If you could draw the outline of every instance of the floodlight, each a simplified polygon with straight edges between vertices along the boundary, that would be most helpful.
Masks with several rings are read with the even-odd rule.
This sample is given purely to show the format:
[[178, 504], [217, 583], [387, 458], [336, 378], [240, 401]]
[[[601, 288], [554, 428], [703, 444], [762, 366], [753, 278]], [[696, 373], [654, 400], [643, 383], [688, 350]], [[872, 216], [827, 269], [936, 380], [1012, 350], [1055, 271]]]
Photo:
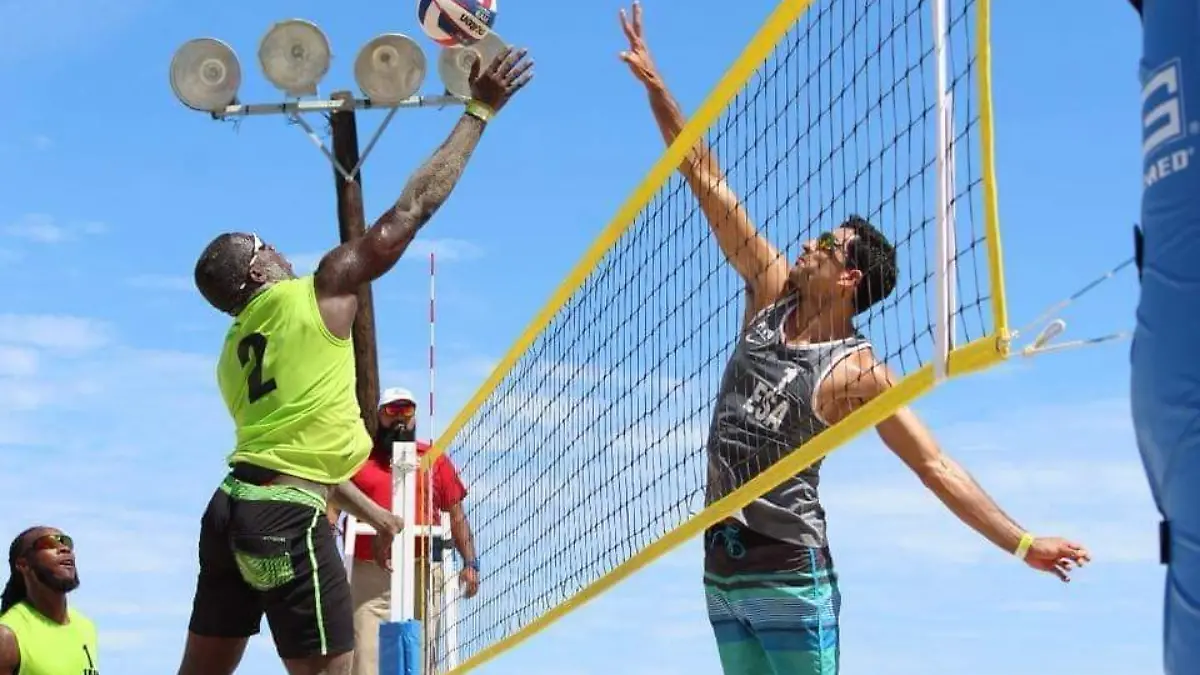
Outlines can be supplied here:
[[384, 105], [396, 104], [414, 95], [421, 88], [427, 69], [425, 54], [412, 38], [398, 33], [385, 33], [374, 38], [361, 48], [354, 65], [354, 75], [359, 87], [372, 102]]
[[170, 68], [170, 84], [177, 98], [187, 107], [204, 112], [216, 112], [235, 102], [241, 81], [240, 65], [235, 53], [225, 42], [212, 38], [197, 38], [184, 43], [173, 56]]
[[274, 24], [261, 40], [258, 53], [260, 64], [266, 78], [279, 89], [291, 96], [297, 97], [316, 94], [316, 86], [328, 71], [331, 60], [331, 49], [326, 36], [314, 23], [300, 19], [291, 19]]
[[469, 78], [473, 61], [479, 58], [481, 70], [489, 66], [493, 60], [507, 48], [503, 41], [492, 32], [474, 44], [466, 47], [456, 46], [443, 48], [439, 57], [438, 73], [448, 93], [467, 99], [471, 96]]

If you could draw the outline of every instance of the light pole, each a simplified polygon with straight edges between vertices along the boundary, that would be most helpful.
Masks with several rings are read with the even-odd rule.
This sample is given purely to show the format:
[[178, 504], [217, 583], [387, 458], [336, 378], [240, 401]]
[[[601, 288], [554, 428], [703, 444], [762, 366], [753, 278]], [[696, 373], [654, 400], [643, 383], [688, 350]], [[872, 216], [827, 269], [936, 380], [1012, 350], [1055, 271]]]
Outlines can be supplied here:
[[[241, 65], [231, 46], [210, 36], [187, 41], [176, 50], [170, 66], [170, 82], [175, 95], [186, 106], [220, 120], [266, 115], [283, 115], [300, 127], [334, 167], [339, 235], [342, 243], [364, 235], [365, 227], [360, 168], [397, 111], [403, 108], [436, 107], [465, 104], [470, 95], [468, 76], [475, 58], [485, 67], [505, 48], [498, 36], [490, 35], [469, 47], [442, 47], [436, 67], [445, 92], [437, 95], [418, 95], [427, 73], [426, 55], [413, 39], [401, 33], [383, 33], [362, 46], [354, 62], [354, 77], [364, 97], [355, 97], [351, 91], [335, 91], [327, 98], [319, 98], [317, 87], [327, 72], [333, 55], [328, 39], [315, 23], [301, 19], [291, 19], [275, 23], [259, 41], [258, 61], [266, 79], [286, 96], [284, 102], [243, 104], [236, 98], [242, 81]], [[357, 383], [357, 396], [363, 418], [373, 438], [376, 430], [376, 408], [379, 396], [378, 365], [371, 286], [365, 283], [358, 291], [358, 309], [353, 328]], [[384, 109], [386, 116], [359, 156], [356, 110]], [[328, 118], [333, 150], [328, 149], [304, 116], [314, 114]]]

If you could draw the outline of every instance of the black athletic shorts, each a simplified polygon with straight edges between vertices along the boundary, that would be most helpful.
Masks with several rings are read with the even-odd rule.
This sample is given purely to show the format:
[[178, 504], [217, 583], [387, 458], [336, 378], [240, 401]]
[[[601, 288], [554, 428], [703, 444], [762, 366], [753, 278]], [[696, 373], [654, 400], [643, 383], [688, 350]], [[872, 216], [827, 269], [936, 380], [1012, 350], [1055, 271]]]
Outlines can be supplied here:
[[353, 650], [354, 641], [352, 595], [333, 532], [326, 519], [324, 500], [316, 494], [293, 486], [268, 484], [270, 477], [241, 465], [226, 478], [213, 495], [202, 518], [199, 541], [200, 569], [189, 628], [192, 633], [208, 637], [244, 638], [257, 634], [265, 613], [280, 658], [295, 659], [323, 655], [333, 656]]

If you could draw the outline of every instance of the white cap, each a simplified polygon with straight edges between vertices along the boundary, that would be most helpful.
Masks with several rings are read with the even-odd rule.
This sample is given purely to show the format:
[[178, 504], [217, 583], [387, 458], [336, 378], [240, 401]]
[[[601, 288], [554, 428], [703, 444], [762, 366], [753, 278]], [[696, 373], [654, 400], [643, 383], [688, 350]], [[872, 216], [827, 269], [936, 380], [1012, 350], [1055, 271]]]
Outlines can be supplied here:
[[379, 405], [381, 407], [394, 402], [405, 401], [416, 404], [416, 400], [412, 393], [408, 390], [403, 388], [388, 388], [383, 391]]

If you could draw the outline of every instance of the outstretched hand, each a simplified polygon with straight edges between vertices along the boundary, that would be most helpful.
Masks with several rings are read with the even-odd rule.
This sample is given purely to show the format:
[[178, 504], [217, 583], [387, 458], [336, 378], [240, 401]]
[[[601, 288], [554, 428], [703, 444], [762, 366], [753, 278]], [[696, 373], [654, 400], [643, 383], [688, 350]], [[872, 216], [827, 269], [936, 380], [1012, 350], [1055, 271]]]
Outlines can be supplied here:
[[1085, 547], [1079, 544], [1056, 537], [1036, 538], [1025, 556], [1025, 563], [1034, 569], [1053, 574], [1065, 583], [1070, 581], [1069, 572], [1077, 567], [1081, 567], [1091, 561], [1091, 556]]
[[477, 57], [473, 62], [469, 81], [472, 98], [498, 112], [514, 94], [526, 85], [533, 77], [532, 67], [534, 61], [526, 58], [527, 50], [523, 48], [515, 51], [512, 47], [507, 47], [504, 51], [495, 57], [485, 70], [480, 73], [480, 61]]
[[629, 67], [634, 76], [645, 85], [650, 85], [660, 81], [660, 76], [650, 54], [644, 38], [642, 22], [642, 10], [640, 2], [635, 0], [632, 5], [632, 21], [623, 8], [619, 14], [622, 28], [629, 42], [628, 50], [620, 52], [619, 56]]

